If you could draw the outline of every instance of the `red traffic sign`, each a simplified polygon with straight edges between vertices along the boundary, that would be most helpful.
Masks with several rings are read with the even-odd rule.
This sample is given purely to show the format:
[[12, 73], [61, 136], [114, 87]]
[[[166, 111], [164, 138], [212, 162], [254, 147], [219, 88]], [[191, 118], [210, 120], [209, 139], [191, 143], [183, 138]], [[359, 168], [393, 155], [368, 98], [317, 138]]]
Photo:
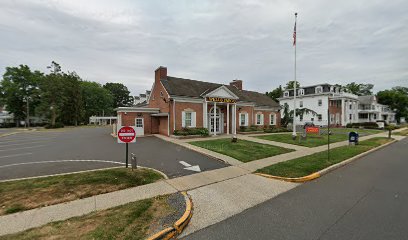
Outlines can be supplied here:
[[318, 135], [319, 131], [319, 127], [318, 127], [308, 126], [310, 127], [306, 127], [306, 133], [317, 133]]
[[133, 127], [127, 126], [123, 127], [121, 127], [118, 131], [117, 135], [118, 143], [131, 143], [136, 142], [136, 133]]

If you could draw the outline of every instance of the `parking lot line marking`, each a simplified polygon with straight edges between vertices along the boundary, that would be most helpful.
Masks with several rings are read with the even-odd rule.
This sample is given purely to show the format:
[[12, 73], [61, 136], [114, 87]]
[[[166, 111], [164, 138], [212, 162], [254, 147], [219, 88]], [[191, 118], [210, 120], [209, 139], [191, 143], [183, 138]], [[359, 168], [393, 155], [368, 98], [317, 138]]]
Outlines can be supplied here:
[[2, 156], [0, 156], [0, 158], [14, 157], [19, 156], [30, 155], [33, 153], [23, 153], [21, 154], [17, 154]]
[[1, 145], [0, 148], [8, 147], [11, 146], [24, 145], [34, 143], [46, 142], [44, 141], [32, 141], [34, 142], [19, 143], [11, 144]]
[[7, 151], [12, 151], [24, 149], [29, 149], [34, 148], [48, 146], [46, 145], [38, 145], [36, 146], [32, 146], [24, 147], [9, 149], [1, 149], [0, 152]]
[[0, 144], [5, 143], [14, 143], [29, 142], [37, 140], [51, 140], [57, 138], [55, 137], [51, 138], [42, 138], [26, 139], [21, 139], [23, 140], [15, 139], [11, 139], [8, 141], [0, 141]]
[[26, 165], [35, 164], [52, 163], [69, 162], [96, 162], [111, 163], [123, 165], [125, 165], [125, 163], [112, 161], [102, 160], [55, 160], [53, 161], [43, 161], [33, 162], [17, 163], [0, 166], [0, 168], [4, 168], [14, 166]]

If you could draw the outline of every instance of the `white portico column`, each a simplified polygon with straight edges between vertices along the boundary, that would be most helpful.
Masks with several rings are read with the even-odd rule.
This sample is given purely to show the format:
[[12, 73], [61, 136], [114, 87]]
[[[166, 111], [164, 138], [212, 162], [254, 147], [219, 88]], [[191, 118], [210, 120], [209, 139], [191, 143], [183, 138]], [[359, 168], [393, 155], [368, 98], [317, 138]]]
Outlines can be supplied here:
[[229, 135], [229, 127], [230, 129], [229, 122], [229, 112], [230, 114], [229, 109], [229, 103], [227, 103], [227, 135]]
[[214, 123], [213, 121], [213, 128], [214, 126], [213, 131], [213, 135], [216, 136], [216, 102], [214, 102], [214, 106], [213, 113], [214, 113], [213, 118]]
[[208, 109], [207, 102], [206, 99], [203, 105], [203, 126], [204, 128], [208, 128], [208, 121], [207, 116], [208, 118]]
[[233, 104], [233, 121], [232, 128], [233, 126], [232, 133], [235, 137], [236, 133], [236, 104]]

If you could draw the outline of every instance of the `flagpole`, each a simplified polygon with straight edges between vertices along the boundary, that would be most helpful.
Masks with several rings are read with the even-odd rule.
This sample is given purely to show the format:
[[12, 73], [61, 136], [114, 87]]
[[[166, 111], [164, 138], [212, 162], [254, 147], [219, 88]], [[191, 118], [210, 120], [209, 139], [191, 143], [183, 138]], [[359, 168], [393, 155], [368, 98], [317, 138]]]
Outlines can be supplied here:
[[295, 13], [295, 19], [294, 36], [294, 48], [295, 46], [294, 55], [294, 106], [293, 123], [293, 132], [292, 134], [293, 138], [296, 138], [296, 118], [296, 87], [297, 83], [296, 76], [296, 40], [296, 27], [297, 17], [297, 13]]

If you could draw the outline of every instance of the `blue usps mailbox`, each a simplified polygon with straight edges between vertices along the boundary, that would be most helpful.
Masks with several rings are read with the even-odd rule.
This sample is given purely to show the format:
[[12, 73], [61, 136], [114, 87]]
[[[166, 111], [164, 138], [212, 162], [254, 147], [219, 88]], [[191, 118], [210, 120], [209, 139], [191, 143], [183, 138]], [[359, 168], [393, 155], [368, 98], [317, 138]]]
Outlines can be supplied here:
[[356, 145], [358, 144], [359, 136], [360, 135], [356, 132], [350, 132], [349, 135], [349, 144]]

